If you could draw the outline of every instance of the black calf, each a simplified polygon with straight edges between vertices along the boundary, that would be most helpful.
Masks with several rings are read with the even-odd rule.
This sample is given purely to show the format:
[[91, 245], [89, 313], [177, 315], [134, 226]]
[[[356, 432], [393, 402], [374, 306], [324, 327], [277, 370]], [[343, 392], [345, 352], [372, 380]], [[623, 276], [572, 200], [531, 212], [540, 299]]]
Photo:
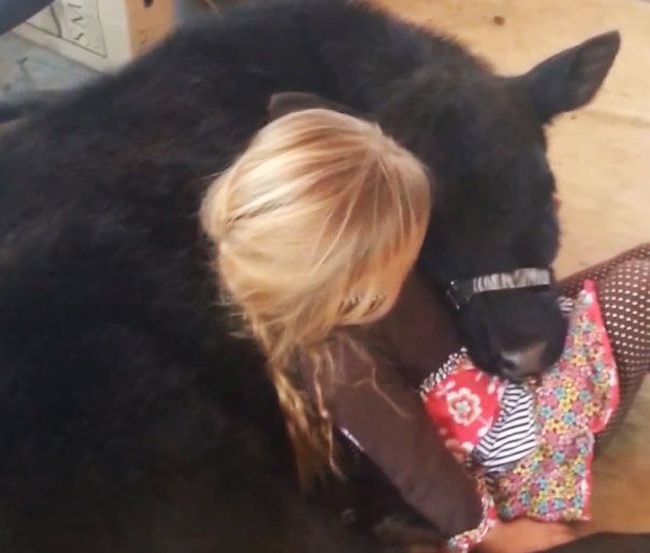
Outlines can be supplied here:
[[[282, 421], [257, 348], [231, 336], [228, 316], [217, 304], [218, 293], [195, 215], [209, 176], [223, 169], [264, 121], [271, 94], [291, 90], [312, 92], [373, 115], [426, 162], [437, 179], [436, 204], [428, 241], [422, 254], [422, 269], [441, 287], [456, 279], [552, 263], [557, 246], [557, 225], [551, 207], [554, 184], [544, 156], [542, 118], [586, 102], [600, 84], [616, 50], [617, 38], [611, 34], [567, 53], [518, 80], [496, 77], [480, 62], [452, 42], [341, 0], [246, 8], [175, 35], [160, 48], [115, 76], [106, 77], [27, 121], [0, 141], [0, 550], [15, 553], [200, 553], [217, 551], [311, 553], [366, 550], [376, 545], [336, 524], [334, 514], [317, 510], [296, 493]], [[517, 291], [480, 295], [460, 315], [476, 358], [493, 370], [501, 370], [503, 357], [542, 341], [546, 363], [551, 360], [560, 337], [552, 292]]]

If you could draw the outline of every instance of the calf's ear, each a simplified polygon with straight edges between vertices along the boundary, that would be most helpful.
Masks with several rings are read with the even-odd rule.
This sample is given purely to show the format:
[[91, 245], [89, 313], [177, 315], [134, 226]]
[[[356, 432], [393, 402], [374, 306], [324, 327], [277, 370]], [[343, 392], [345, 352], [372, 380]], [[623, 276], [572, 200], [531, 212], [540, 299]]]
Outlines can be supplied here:
[[327, 109], [351, 115], [356, 115], [350, 108], [342, 104], [327, 99], [316, 94], [301, 92], [294, 92], [293, 91], [276, 93], [270, 96], [267, 108], [270, 119], [274, 120], [290, 113], [311, 109]]
[[612, 65], [620, 47], [620, 35], [616, 30], [592, 38], [578, 45], [563, 51], [542, 62], [527, 73], [516, 79], [526, 87], [535, 109], [541, 121], [548, 122], [557, 114], [579, 108], [589, 102], [600, 88]]

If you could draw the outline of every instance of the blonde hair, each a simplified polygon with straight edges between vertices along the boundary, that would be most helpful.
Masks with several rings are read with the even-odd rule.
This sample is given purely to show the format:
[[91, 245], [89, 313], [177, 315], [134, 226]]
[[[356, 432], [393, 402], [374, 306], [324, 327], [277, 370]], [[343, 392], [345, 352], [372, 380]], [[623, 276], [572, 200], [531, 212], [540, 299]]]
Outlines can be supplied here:
[[294, 447], [302, 483], [308, 483], [312, 475], [322, 474], [328, 462], [335, 469], [332, 454], [332, 428], [320, 399], [316, 410], [304, 399], [291, 371], [297, 358], [304, 355], [320, 369], [332, 366], [332, 339], [338, 327], [365, 323], [384, 315], [395, 302], [404, 279], [414, 263], [426, 230], [430, 208], [430, 190], [426, 173], [417, 159], [384, 134], [377, 125], [326, 109], [312, 109], [283, 116], [260, 130], [244, 153], [209, 187], [201, 208], [201, 220], [204, 230], [217, 246], [216, 267], [223, 291], [267, 356], [269, 374], [277, 390]]

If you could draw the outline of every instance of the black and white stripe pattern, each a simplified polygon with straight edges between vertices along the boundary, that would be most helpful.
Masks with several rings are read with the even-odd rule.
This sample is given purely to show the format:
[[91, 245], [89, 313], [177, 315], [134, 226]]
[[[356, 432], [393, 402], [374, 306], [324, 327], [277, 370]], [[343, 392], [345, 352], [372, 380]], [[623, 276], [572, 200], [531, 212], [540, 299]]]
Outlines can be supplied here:
[[477, 445], [473, 453], [474, 459], [489, 472], [497, 472], [504, 469], [521, 460], [536, 448], [538, 444], [536, 423], [534, 413], [534, 395], [527, 387], [516, 384], [507, 384], [500, 405], [500, 413], [495, 423]]

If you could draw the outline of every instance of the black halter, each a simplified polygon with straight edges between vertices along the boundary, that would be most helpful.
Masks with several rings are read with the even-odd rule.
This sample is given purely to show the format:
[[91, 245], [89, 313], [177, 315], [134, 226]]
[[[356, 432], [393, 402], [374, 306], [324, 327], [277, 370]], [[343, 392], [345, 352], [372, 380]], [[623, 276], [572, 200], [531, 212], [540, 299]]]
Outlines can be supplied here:
[[473, 296], [481, 293], [504, 290], [528, 288], [549, 288], [552, 283], [552, 273], [549, 269], [533, 268], [521, 268], [510, 272], [498, 273], [467, 279], [451, 281], [446, 291], [447, 296], [456, 310], [459, 310], [470, 301]]

